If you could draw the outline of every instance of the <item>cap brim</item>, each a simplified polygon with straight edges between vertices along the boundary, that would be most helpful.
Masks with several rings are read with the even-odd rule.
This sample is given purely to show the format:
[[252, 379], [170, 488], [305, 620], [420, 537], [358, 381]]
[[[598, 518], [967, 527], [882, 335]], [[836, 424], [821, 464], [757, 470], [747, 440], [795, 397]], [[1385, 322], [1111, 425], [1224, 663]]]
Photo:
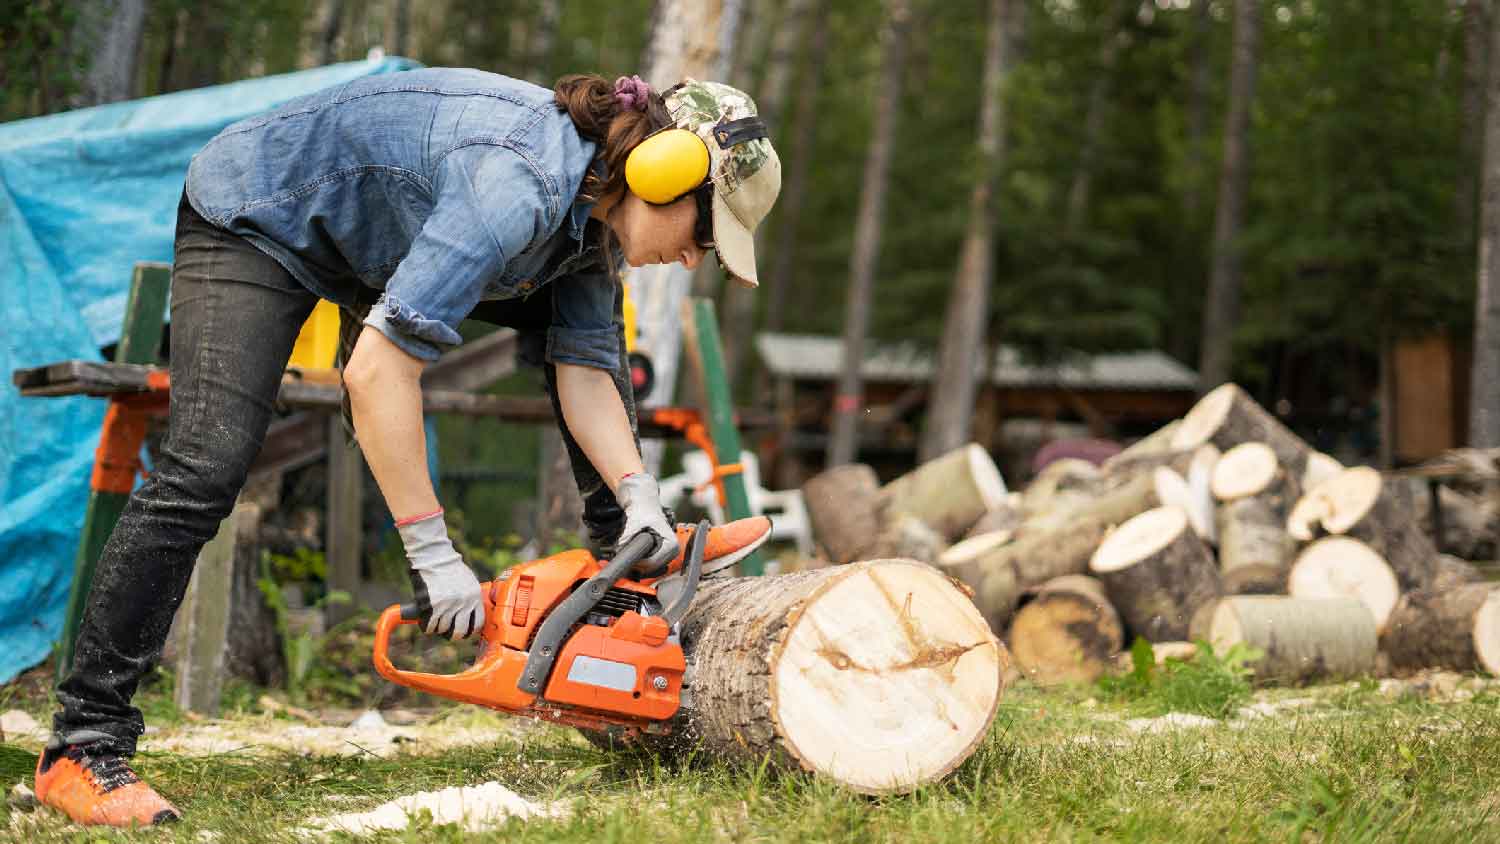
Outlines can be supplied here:
[[734, 213], [716, 190], [713, 199], [713, 221], [715, 246], [719, 259], [731, 277], [744, 286], [754, 288], [758, 286], [758, 276], [756, 270], [754, 234]]

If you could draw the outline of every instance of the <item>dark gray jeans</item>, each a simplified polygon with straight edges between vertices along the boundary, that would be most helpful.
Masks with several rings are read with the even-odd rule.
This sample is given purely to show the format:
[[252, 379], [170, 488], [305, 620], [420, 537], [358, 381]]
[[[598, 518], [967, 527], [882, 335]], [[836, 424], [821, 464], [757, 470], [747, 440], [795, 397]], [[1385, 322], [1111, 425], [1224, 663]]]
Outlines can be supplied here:
[[[153, 471], [132, 495], [99, 560], [76, 645], [72, 670], [57, 686], [62, 709], [54, 718], [54, 731], [66, 743], [101, 743], [129, 755], [144, 727], [143, 716], [131, 701], [143, 674], [159, 657], [199, 552], [231, 509], [262, 446], [281, 379], [298, 331], [318, 300], [276, 262], [243, 239], [206, 223], [184, 200], [179, 207], [171, 296], [171, 399], [167, 437]], [[563, 424], [555, 393], [555, 371], [549, 364], [546, 377], [585, 506], [585, 521], [594, 540], [612, 544], [623, 524], [623, 512]], [[523, 301], [487, 303], [473, 317], [521, 329], [524, 347], [550, 324], [550, 296], [540, 292]], [[634, 428], [634, 405], [623, 356], [615, 378]]]

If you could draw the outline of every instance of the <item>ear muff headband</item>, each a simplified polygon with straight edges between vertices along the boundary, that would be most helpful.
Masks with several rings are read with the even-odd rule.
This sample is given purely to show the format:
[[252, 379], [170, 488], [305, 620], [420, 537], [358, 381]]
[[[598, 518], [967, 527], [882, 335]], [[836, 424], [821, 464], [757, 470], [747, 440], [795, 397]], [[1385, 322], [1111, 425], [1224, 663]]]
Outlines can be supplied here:
[[694, 133], [685, 129], [670, 128], [652, 135], [635, 147], [628, 156], [625, 166], [625, 178], [630, 190], [650, 204], [669, 204], [700, 186], [707, 178], [710, 166], [709, 150], [702, 139]]

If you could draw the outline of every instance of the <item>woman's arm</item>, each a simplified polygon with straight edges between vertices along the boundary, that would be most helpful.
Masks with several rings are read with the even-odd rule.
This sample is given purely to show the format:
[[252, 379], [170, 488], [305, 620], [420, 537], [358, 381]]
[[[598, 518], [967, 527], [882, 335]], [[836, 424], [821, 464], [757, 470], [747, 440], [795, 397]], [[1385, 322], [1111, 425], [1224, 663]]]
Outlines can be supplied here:
[[620, 479], [629, 474], [643, 472], [644, 468], [630, 427], [629, 420], [611, 374], [603, 369], [573, 364], [557, 363], [556, 368], [558, 398], [569, 430], [587, 457], [612, 491], [617, 491]]
[[354, 424], [361, 449], [391, 513], [397, 521], [437, 511], [439, 506], [428, 471], [420, 378], [425, 362], [404, 352], [378, 330], [366, 328], [361, 333], [343, 373], [345, 386], [349, 393]]

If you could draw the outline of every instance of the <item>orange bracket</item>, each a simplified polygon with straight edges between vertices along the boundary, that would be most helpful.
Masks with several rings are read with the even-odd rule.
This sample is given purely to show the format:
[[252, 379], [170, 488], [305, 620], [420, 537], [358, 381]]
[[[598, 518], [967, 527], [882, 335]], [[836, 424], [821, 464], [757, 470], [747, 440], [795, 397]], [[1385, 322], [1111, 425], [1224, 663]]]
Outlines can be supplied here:
[[132, 491], [137, 473], [141, 470], [140, 453], [151, 417], [165, 411], [169, 403], [169, 372], [155, 371], [148, 374], [146, 392], [111, 396], [102, 429], [100, 443], [95, 453], [95, 462], [90, 484], [92, 490], [127, 495]]
[[711, 436], [698, 411], [690, 408], [671, 407], [667, 408], [654, 408], [649, 411], [651, 422], [660, 426], [681, 431], [685, 439], [705, 452], [712, 468], [710, 480], [698, 486], [695, 491], [700, 491], [710, 484], [714, 486], [720, 505], [727, 506], [727, 497], [722, 478], [730, 475], [743, 473], [743, 463], [720, 464]]

